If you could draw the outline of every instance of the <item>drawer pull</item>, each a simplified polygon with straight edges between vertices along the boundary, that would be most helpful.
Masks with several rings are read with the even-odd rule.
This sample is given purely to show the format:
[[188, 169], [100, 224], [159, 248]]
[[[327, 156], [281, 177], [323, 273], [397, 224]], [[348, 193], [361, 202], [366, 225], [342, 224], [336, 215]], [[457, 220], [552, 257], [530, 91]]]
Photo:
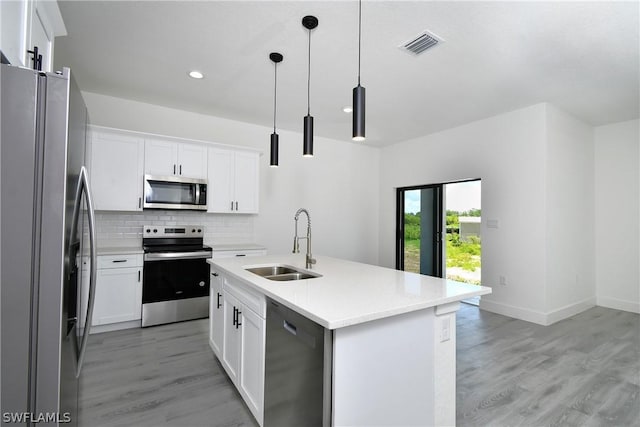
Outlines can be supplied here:
[[234, 256], [239, 257], [243, 257], [247, 255], [245, 254], [237, 254]]
[[119, 260], [113, 260], [112, 263], [120, 263], [127, 262], [127, 260], [125, 259], [121, 259]]

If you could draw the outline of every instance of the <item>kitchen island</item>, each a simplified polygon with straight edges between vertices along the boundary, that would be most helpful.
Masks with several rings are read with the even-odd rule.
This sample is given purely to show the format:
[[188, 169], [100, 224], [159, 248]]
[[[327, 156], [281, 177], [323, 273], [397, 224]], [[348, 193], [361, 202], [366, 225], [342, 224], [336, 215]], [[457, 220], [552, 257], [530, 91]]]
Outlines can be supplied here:
[[[210, 260], [212, 276], [210, 344], [261, 426], [263, 421], [264, 383], [264, 322], [267, 298], [296, 312], [330, 331], [331, 366], [330, 379], [331, 383], [329, 421], [332, 426], [399, 425], [455, 425], [455, 375], [456, 349], [455, 316], [460, 300], [492, 292], [489, 288], [359, 263], [320, 256], [310, 273], [321, 276], [301, 280], [277, 281], [254, 274], [246, 269], [277, 265], [293, 267], [298, 270], [305, 270], [305, 255], [275, 255], [245, 259]], [[233, 346], [232, 353], [225, 350], [228, 345], [227, 330], [216, 324], [231, 318], [236, 330], [240, 325], [253, 333], [241, 334], [254, 337], [246, 348]], [[233, 304], [233, 314], [216, 316], [215, 310], [228, 311]], [[239, 359], [237, 369], [232, 362]]]

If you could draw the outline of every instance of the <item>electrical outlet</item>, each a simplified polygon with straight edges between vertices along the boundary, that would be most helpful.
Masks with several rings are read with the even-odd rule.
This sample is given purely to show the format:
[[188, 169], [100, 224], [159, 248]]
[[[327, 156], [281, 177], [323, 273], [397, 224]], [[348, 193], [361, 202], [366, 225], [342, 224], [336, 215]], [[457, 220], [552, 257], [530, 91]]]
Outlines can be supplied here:
[[450, 330], [450, 316], [447, 316], [443, 318], [442, 317], [441, 322], [440, 341], [443, 342], [450, 340], [451, 335]]
[[507, 281], [505, 276], [499, 276], [499, 282], [501, 286], [505, 286], [507, 285]]

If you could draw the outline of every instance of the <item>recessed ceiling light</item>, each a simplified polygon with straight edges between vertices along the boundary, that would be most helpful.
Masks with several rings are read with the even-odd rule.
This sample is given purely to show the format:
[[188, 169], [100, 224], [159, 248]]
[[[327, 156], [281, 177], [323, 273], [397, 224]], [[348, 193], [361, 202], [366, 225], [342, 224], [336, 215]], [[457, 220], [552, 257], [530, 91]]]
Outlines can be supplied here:
[[195, 79], [202, 79], [204, 76], [201, 72], [193, 70], [195, 71], [189, 71], [189, 76]]
[[347, 106], [343, 108], [343, 111], [346, 113], [351, 113], [353, 110], [351, 106]]

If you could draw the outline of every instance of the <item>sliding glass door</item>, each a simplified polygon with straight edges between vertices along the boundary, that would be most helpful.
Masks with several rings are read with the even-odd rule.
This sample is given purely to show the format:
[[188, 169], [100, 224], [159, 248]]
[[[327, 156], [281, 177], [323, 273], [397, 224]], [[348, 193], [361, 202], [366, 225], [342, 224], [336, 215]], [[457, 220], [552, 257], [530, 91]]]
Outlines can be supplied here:
[[397, 191], [397, 233], [396, 268], [401, 270], [439, 277], [443, 277], [442, 225], [443, 221], [443, 185], [438, 184], [425, 186], [400, 188]]

